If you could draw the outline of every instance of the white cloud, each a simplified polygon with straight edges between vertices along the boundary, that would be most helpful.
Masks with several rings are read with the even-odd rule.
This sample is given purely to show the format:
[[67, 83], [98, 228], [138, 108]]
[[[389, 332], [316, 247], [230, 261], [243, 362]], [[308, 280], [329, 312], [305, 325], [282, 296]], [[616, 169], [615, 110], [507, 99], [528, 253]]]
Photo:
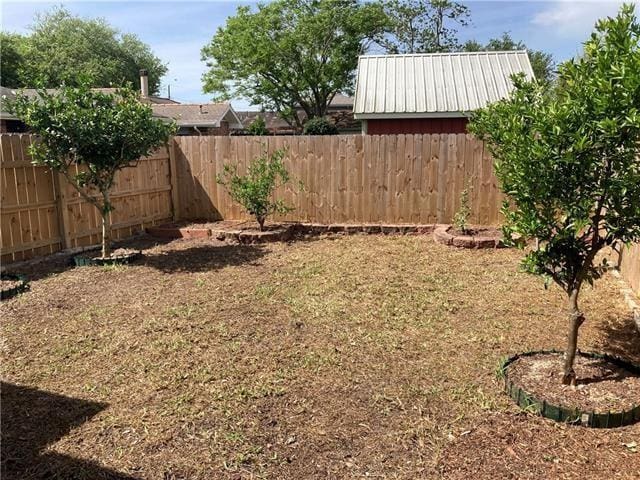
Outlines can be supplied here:
[[[619, 1], [590, 1], [556, 0], [545, 6], [543, 10], [533, 16], [531, 23], [536, 26], [556, 29], [557, 33], [561, 35], [573, 35], [577, 33], [585, 34], [592, 31], [596, 21], [600, 18], [608, 16], [612, 16], [616, 14], [623, 2]], [[635, 0], [631, 3], [638, 3]]]

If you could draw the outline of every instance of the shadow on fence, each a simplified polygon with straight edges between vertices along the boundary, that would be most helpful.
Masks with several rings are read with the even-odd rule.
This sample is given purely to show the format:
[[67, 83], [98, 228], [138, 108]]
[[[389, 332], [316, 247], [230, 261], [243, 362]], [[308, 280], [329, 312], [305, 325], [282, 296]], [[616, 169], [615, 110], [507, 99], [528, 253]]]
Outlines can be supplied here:
[[635, 363], [640, 363], [640, 334], [637, 330], [631, 313], [623, 318], [608, 322], [601, 327], [601, 332], [603, 336], [599, 346], [600, 350], [609, 352], [615, 355], [629, 360]]

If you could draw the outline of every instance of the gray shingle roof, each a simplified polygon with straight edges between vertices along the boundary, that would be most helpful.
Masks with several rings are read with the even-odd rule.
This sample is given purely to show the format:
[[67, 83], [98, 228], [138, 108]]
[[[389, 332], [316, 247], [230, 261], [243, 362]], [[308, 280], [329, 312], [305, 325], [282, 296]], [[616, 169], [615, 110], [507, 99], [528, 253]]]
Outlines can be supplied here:
[[174, 119], [179, 126], [190, 126], [219, 127], [222, 120], [226, 120], [229, 124], [231, 128], [242, 128], [242, 124], [233, 110], [229, 103], [210, 103], [208, 104], [155, 104], [151, 105], [155, 114], [160, 116]]
[[511, 74], [523, 72], [528, 78], [534, 78], [532, 68], [526, 51], [505, 51], [501, 52], [473, 52], [422, 54], [360, 56], [358, 65], [354, 112], [356, 118], [424, 117], [445, 115], [458, 116], [485, 106], [490, 103], [506, 97], [513, 88], [510, 78]]

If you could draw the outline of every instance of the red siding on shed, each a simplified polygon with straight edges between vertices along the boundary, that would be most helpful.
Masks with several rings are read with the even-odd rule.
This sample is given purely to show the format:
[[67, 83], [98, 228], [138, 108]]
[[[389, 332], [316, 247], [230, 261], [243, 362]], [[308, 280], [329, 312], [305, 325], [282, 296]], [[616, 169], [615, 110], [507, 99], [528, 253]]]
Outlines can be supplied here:
[[367, 120], [367, 133], [371, 135], [396, 134], [447, 134], [466, 133], [466, 126], [469, 120], [464, 117], [455, 117], [453, 118], [427, 118], [405, 119], [371, 119]]

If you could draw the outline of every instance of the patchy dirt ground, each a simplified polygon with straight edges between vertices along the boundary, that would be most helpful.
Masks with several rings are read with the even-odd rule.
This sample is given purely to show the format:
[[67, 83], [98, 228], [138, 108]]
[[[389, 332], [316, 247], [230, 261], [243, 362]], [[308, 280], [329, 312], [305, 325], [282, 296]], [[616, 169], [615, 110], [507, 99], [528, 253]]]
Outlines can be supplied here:
[[[640, 425], [605, 431], [563, 425], [517, 412], [494, 375], [501, 358], [518, 351], [564, 347], [562, 297], [557, 289], [544, 290], [541, 280], [516, 271], [521, 252], [510, 250], [462, 251], [434, 243], [430, 236], [349, 236], [261, 246], [232, 246], [211, 241], [137, 242], [147, 256], [133, 266], [68, 268], [60, 260], [33, 266], [31, 291], [2, 303], [2, 478], [223, 479], [445, 478], [449, 479], [576, 478], [585, 479], [638, 478]], [[582, 306], [587, 315], [579, 346], [640, 361], [640, 341], [613, 279], [606, 278], [584, 291]]]

